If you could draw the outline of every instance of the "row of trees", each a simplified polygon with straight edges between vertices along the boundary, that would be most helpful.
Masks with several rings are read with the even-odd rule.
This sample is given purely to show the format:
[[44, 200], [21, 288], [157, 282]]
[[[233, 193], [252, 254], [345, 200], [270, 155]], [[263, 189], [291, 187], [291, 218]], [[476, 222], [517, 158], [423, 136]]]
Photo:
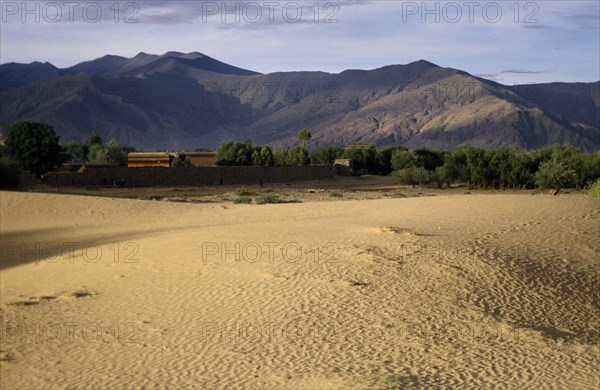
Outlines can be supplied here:
[[273, 148], [268, 145], [261, 146], [257, 145], [250, 141], [243, 142], [233, 141], [228, 141], [222, 144], [217, 150], [216, 163], [221, 166], [261, 166], [265, 167], [274, 166], [291, 166], [308, 165], [311, 163], [310, 156], [305, 147], [305, 143], [313, 137], [307, 129], [302, 129], [297, 136], [302, 144], [289, 147], [280, 146]]
[[392, 174], [401, 184], [420, 185], [432, 183], [439, 186], [462, 183], [483, 188], [531, 188], [535, 186], [545, 188], [585, 188], [600, 178], [600, 153], [581, 153], [572, 145], [557, 145], [533, 151], [524, 151], [505, 147], [492, 150], [463, 145], [452, 152], [448, 152], [423, 148], [410, 151], [405, 146], [395, 146], [378, 149], [374, 147], [342, 149], [336, 146], [330, 146], [318, 149], [309, 153], [304, 149], [304, 145], [296, 145], [292, 147], [275, 147], [256, 145], [249, 141], [242, 143], [229, 140], [218, 149], [217, 160], [219, 165], [283, 166], [288, 165], [333, 164], [336, 159], [353, 159], [354, 170], [363, 173], [386, 175]]
[[75, 163], [110, 164], [118, 164], [122, 165], [127, 163], [127, 157], [128, 153], [136, 151], [134, 147], [119, 146], [113, 138], [108, 143], [104, 144], [100, 136], [93, 132], [84, 143], [70, 142], [63, 149], [68, 155], [68, 161]]
[[[343, 149], [336, 146], [329, 146], [308, 152], [304, 145], [312, 138], [308, 129], [302, 129], [298, 135], [300, 143], [290, 147], [259, 146], [249, 141], [244, 142], [230, 141], [224, 143], [217, 150], [217, 165], [276, 166], [286, 166], [316, 164], [333, 164], [337, 158], [352, 159], [355, 171], [384, 175], [392, 174], [401, 184], [420, 185], [432, 183], [438, 186], [462, 183], [483, 188], [524, 188], [537, 186], [547, 188], [587, 187], [600, 178], [600, 153], [580, 153], [575, 147], [568, 145], [557, 145], [534, 151], [525, 151], [508, 148], [489, 150], [468, 146], [462, 146], [452, 152], [433, 150], [423, 148], [410, 151], [405, 146], [395, 146], [377, 149], [373, 147]], [[63, 147], [59, 143], [59, 137], [51, 126], [35, 122], [23, 121], [14, 124], [5, 135], [4, 146], [0, 147], [0, 175], [3, 186], [13, 186], [21, 169], [41, 174], [64, 162], [107, 164], [126, 164], [128, 154], [136, 149], [120, 146], [113, 140], [105, 144], [95, 132], [83, 144], [72, 142]], [[173, 165], [190, 166], [189, 161], [176, 159]]]
[[402, 184], [424, 184], [432, 182], [440, 186], [444, 184], [463, 183], [482, 188], [531, 188], [535, 186], [543, 188], [584, 188], [590, 185], [600, 177], [600, 153], [581, 154], [575, 147], [568, 145], [556, 145], [535, 151], [526, 151], [504, 148], [489, 150], [467, 146], [460, 147], [451, 153], [443, 152], [434, 152], [440, 159], [431, 158], [429, 166], [420, 161], [417, 152], [396, 152], [392, 157], [393, 174]]

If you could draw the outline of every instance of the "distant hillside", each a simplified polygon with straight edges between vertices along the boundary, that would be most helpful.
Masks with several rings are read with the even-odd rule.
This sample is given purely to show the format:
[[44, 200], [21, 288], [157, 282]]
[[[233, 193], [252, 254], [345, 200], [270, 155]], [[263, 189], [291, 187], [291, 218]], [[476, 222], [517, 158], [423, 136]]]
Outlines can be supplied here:
[[11, 63], [0, 66], [2, 89], [1, 94], [0, 125], [7, 126], [19, 119], [32, 119], [52, 124], [65, 142], [83, 139], [93, 130], [106, 139], [115, 138], [119, 143], [132, 145], [140, 149], [187, 149], [215, 147], [226, 139], [250, 139], [262, 143], [294, 143], [299, 128], [308, 127], [312, 133], [311, 147], [360, 141], [380, 145], [403, 144], [411, 148], [422, 147], [449, 149], [465, 144], [487, 147], [510, 146], [529, 149], [557, 143], [570, 143], [585, 151], [600, 150], [600, 83], [556, 83], [517, 87], [506, 86], [472, 76], [462, 71], [438, 66], [423, 60], [406, 65], [394, 65], [372, 70], [348, 70], [338, 74], [319, 72], [285, 72], [261, 74], [229, 65], [199, 53], [170, 52], [160, 56], [142, 53], [130, 59], [117, 56], [107, 56], [63, 69], [37, 62], [28, 65]]

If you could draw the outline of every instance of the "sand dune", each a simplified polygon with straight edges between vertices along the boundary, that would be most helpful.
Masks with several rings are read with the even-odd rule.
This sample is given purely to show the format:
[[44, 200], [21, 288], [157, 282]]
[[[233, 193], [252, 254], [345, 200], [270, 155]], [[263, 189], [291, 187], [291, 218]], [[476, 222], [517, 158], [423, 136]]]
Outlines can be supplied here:
[[272, 205], [191, 204], [60, 195], [0, 192], [2, 256], [0, 266], [0, 316], [2, 327], [0, 388], [4, 389], [109, 388], [197, 388], [314, 389], [467, 387], [472, 388], [596, 388], [600, 385], [598, 268], [600, 203], [583, 195], [480, 195]]

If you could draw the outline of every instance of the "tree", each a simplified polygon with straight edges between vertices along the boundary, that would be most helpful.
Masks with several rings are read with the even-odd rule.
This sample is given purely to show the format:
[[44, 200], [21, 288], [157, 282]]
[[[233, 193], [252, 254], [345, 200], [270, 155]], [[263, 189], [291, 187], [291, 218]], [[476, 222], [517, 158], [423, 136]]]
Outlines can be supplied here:
[[83, 163], [87, 162], [89, 150], [88, 144], [80, 144], [76, 142], [69, 142], [65, 147], [66, 151], [71, 155], [71, 162], [76, 163]]
[[377, 152], [376, 148], [373, 145], [368, 147], [360, 148], [353, 148], [345, 149], [341, 158], [350, 159], [353, 161], [353, 167], [355, 171], [360, 171], [366, 173], [376, 173], [377, 169], [377, 162], [376, 158]]
[[92, 132], [86, 141], [86, 145], [89, 147], [90, 147], [94, 145], [101, 145], [103, 144], [103, 140], [102, 139], [96, 132]]
[[397, 151], [407, 151], [407, 148], [403, 146], [393, 146], [377, 150], [375, 159], [376, 161], [376, 170], [378, 174], [385, 175], [389, 175], [393, 171], [392, 164], [392, 158], [393, 154]]
[[411, 167], [413, 168], [408, 168], [397, 170], [393, 172], [393, 176], [397, 179], [400, 184], [411, 185], [415, 186], [417, 184], [421, 185], [429, 183], [430, 179], [430, 173], [422, 167]]
[[191, 162], [188, 156], [180, 155], [173, 159], [170, 166], [174, 168], [187, 167], [191, 167]]
[[490, 164], [489, 162], [493, 155], [493, 153], [480, 148], [468, 146], [463, 148], [470, 174], [469, 182], [484, 188], [486, 188], [491, 183], [493, 175], [491, 171]]
[[59, 137], [55, 132], [52, 126], [46, 124], [30, 121], [20, 121], [11, 126], [6, 134], [5, 142], [5, 146], [7, 154], [17, 161], [23, 169], [39, 174], [49, 171], [51, 168], [60, 163], [61, 159], [59, 154], [61, 150], [59, 143]]
[[253, 166], [253, 155], [254, 151], [259, 150], [257, 146], [250, 141], [242, 142], [244, 143], [231, 140], [224, 143], [217, 149], [216, 163], [220, 166]]
[[274, 165], [274, 161], [272, 149], [268, 146], [264, 146], [259, 150], [255, 150], [252, 157], [254, 166], [258, 166], [267, 167]]
[[307, 128], [304, 128], [299, 132], [298, 137], [302, 142], [302, 146], [301, 144], [302, 149], [305, 149], [305, 143], [309, 141], [312, 137], [312, 135], [308, 130]]
[[278, 146], [273, 149], [273, 155], [274, 165], [277, 166], [285, 166], [286, 164], [286, 160], [288, 152], [288, 148], [287, 148], [283, 146]]
[[106, 163], [111, 164], [116, 164], [123, 165], [127, 163], [127, 151], [120, 147], [114, 139], [113, 139], [105, 145], [105, 149]]
[[549, 188], [559, 190], [562, 188], [567, 188], [573, 186], [576, 180], [576, 176], [575, 171], [571, 170], [561, 163], [551, 160], [542, 164], [535, 176], [535, 182], [538, 187], [543, 188]]
[[94, 164], [104, 164], [106, 161], [106, 153], [104, 148], [103, 145], [99, 144], [93, 144], [89, 146], [88, 155], [88, 162]]
[[341, 158], [344, 150], [337, 146], [327, 146], [329, 147], [324, 147], [316, 150], [310, 153], [311, 164], [333, 165], [336, 159]]
[[391, 167], [395, 170], [399, 170], [411, 168], [416, 166], [416, 158], [413, 153], [407, 150], [398, 150], [394, 151], [391, 157]]
[[436, 172], [439, 180], [448, 184], [449, 185], [453, 183], [465, 183], [470, 181], [470, 171], [467, 163], [467, 159], [464, 147], [456, 149], [452, 154], [447, 154], [444, 158], [444, 164], [436, 169]]
[[431, 150], [423, 148], [414, 150], [413, 154], [416, 159], [416, 166], [422, 167], [429, 171], [434, 171], [438, 167], [443, 165], [444, 161], [444, 157], [447, 152], [443, 152], [435, 150]]

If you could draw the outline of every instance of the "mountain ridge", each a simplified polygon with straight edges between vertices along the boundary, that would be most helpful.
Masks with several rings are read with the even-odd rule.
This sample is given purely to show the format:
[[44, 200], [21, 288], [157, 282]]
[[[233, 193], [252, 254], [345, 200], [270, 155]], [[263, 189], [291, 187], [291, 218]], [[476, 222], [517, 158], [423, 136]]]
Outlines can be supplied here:
[[349, 69], [339, 73], [306, 71], [263, 74], [229, 65], [198, 52], [185, 53], [173, 52], [157, 55], [140, 52], [132, 58], [108, 55], [63, 69], [48, 63], [0, 64], [2, 108], [0, 112], [0, 124], [5, 127], [20, 119], [38, 120], [54, 125], [63, 142], [83, 140], [93, 130], [106, 139], [114, 138], [120, 143], [148, 149], [216, 147], [226, 139], [251, 139], [259, 143], [292, 144], [300, 127], [308, 127], [313, 134], [309, 147], [356, 142], [368, 142], [379, 146], [403, 144], [409, 147], [432, 147], [449, 150], [465, 144], [486, 147], [509, 146], [526, 149], [536, 148], [555, 143], [570, 143], [585, 151], [600, 150], [600, 83], [548, 83], [529, 86], [507, 86], [471, 75], [461, 70], [442, 67], [422, 59], [405, 65], [390, 65], [371, 70]]

